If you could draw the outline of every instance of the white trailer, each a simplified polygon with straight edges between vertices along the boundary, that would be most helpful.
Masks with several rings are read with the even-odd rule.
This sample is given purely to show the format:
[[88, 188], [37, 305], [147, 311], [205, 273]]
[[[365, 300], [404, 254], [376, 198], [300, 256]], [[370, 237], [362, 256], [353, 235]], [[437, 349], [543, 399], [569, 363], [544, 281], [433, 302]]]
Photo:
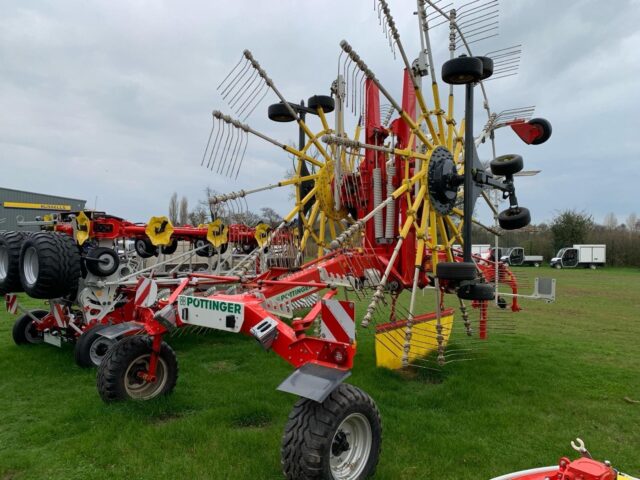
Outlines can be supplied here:
[[543, 256], [539, 255], [525, 255], [524, 248], [522, 247], [512, 247], [506, 253], [501, 256], [500, 260], [505, 263], [511, 266], [524, 266], [528, 265], [538, 267], [543, 263]]
[[551, 259], [551, 266], [557, 268], [569, 268], [582, 267], [594, 269], [600, 266], [604, 266], [606, 262], [606, 245], [603, 244], [597, 245], [577, 244], [570, 247], [560, 249], [555, 257]]

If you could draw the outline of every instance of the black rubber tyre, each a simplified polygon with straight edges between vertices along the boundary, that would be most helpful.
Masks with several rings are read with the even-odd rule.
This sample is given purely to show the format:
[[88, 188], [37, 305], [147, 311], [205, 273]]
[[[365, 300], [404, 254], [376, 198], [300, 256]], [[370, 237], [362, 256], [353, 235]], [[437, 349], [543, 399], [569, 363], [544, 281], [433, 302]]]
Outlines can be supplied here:
[[137, 254], [142, 258], [148, 258], [158, 255], [158, 248], [152, 244], [151, 240], [147, 238], [139, 238], [134, 241], [134, 247]]
[[502, 309], [506, 309], [507, 305], [507, 302], [504, 298], [504, 297], [499, 296], [497, 300], [497, 306]]
[[322, 95], [314, 95], [308, 99], [307, 106], [311, 109], [316, 110], [317, 108], [321, 108], [325, 114], [332, 112], [335, 108], [335, 103], [334, 99], [330, 96]]
[[117, 339], [109, 339], [98, 334], [111, 325], [98, 324], [86, 330], [81, 334], [76, 343], [74, 349], [74, 356], [76, 364], [83, 368], [91, 368], [98, 367], [111, 346], [117, 343]]
[[177, 249], [178, 245], [178, 241], [177, 239], [173, 239], [171, 243], [169, 245], [163, 246], [160, 247], [160, 251], [162, 254], [169, 255], [174, 254]]
[[197, 248], [196, 253], [197, 256], [204, 257], [208, 258], [213, 256], [216, 252], [214, 247], [208, 240], [202, 239], [197, 239], [193, 247]]
[[99, 247], [89, 251], [85, 259], [85, 265], [87, 270], [98, 277], [108, 277], [117, 271], [120, 263], [119, 255], [112, 249], [103, 247]]
[[136, 376], [137, 372], [143, 371], [147, 368], [152, 349], [152, 341], [150, 337], [136, 335], [123, 338], [110, 348], [98, 368], [97, 377], [97, 386], [98, 392], [103, 401], [107, 403], [126, 400], [148, 400], [171, 393], [175, 387], [178, 376], [178, 365], [175, 353], [168, 344], [162, 341], [157, 370], [157, 381], [152, 383], [143, 381]]
[[498, 217], [499, 226], [505, 230], [514, 230], [525, 227], [531, 222], [531, 218], [529, 210], [523, 207], [519, 207], [515, 209], [508, 209], [501, 212]]
[[32, 298], [49, 299], [63, 297], [77, 292], [78, 282], [81, 276], [81, 256], [77, 245], [73, 238], [65, 234], [46, 232], [39, 232], [27, 237], [23, 243], [20, 256], [20, 279], [25, 292]]
[[[33, 325], [33, 320], [29, 315], [25, 314], [16, 319], [13, 327], [12, 334], [14, 342], [18, 345], [31, 344], [38, 344], [43, 342], [42, 334], [38, 332]], [[50, 312], [47, 310], [36, 309], [29, 312], [38, 319], [44, 318]]]
[[[290, 480], [320, 480], [337, 478], [331, 469], [339, 467], [331, 464], [332, 456], [338, 463], [342, 455], [346, 454], [345, 462], [358, 448], [358, 439], [362, 440], [370, 434], [370, 449], [363, 448], [362, 456], [353, 458], [351, 464], [356, 471], [353, 478], [358, 480], [366, 478], [374, 474], [379, 459], [382, 437], [382, 429], [379, 411], [370, 396], [358, 388], [348, 384], [341, 384], [321, 403], [306, 399], [298, 400], [289, 415], [282, 440], [281, 463], [286, 478]], [[352, 433], [347, 437], [345, 431]], [[348, 428], [353, 424], [354, 428]]]
[[466, 285], [461, 287], [457, 290], [457, 294], [460, 299], [468, 300], [483, 301], [487, 301], [495, 299], [494, 291], [492, 286], [484, 283], [475, 283], [477, 284]]
[[481, 60], [483, 68], [482, 75], [480, 80], [484, 80], [492, 76], [494, 71], [494, 64], [493, 60], [489, 57], [481, 56], [474, 57]]
[[515, 154], [508, 154], [497, 157], [490, 162], [491, 171], [494, 175], [501, 176], [512, 175], [521, 171], [524, 166], [522, 156]]
[[290, 111], [284, 103], [280, 102], [280, 103], [273, 104], [268, 107], [268, 118], [273, 121], [280, 122], [287, 122], [296, 121], [295, 117], [291, 116]]
[[471, 280], [475, 279], [477, 274], [477, 268], [473, 262], [441, 262], [437, 264], [436, 270], [436, 274], [439, 279], [446, 280], [452, 280], [456, 281]]
[[464, 84], [475, 83], [482, 79], [483, 71], [483, 61], [476, 57], [461, 56], [447, 61], [443, 64], [441, 73], [443, 81], [449, 84], [459, 85]]
[[0, 232], [0, 295], [8, 293], [16, 293], [24, 291], [20, 280], [20, 263], [19, 261], [21, 248], [25, 237], [24, 232], [8, 231]]
[[532, 125], [536, 125], [541, 131], [541, 135], [530, 143], [534, 145], [538, 145], [544, 143], [551, 137], [552, 133], [552, 128], [551, 123], [547, 120], [543, 118], [535, 118], [528, 121], [528, 124]]

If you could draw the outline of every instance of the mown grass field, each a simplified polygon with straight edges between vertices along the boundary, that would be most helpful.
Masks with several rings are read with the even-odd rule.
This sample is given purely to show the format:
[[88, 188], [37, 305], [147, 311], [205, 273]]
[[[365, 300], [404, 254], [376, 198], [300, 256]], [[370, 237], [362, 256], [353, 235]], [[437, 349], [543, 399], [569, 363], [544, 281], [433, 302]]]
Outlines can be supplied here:
[[[384, 439], [377, 479], [487, 479], [507, 472], [556, 463], [559, 456], [573, 454], [568, 442], [579, 435], [598, 459], [606, 458], [623, 470], [640, 475], [640, 402], [640, 363], [640, 271], [628, 269], [553, 271], [543, 268], [532, 273], [557, 277], [558, 301], [554, 304], [527, 302], [517, 317], [518, 335], [494, 336], [480, 361], [449, 364], [441, 374], [401, 374], [374, 368], [372, 334], [361, 334], [357, 363], [350, 381], [366, 390], [377, 402], [383, 417]], [[46, 345], [17, 347], [11, 339], [12, 316], [0, 312], [0, 479], [240, 479], [279, 479], [280, 436], [294, 398], [274, 389], [292, 370], [274, 354], [262, 352], [252, 339], [213, 332], [206, 335], [169, 338], [180, 362], [180, 376], [173, 396], [143, 404], [103, 405], [95, 390], [95, 372], [74, 365], [71, 346], [59, 349]]]

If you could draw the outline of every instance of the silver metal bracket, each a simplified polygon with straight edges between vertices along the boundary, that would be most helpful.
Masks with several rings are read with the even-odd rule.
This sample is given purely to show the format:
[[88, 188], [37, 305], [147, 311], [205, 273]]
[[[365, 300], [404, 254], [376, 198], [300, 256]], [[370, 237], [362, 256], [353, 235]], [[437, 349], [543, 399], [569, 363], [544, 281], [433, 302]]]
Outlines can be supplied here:
[[260, 344], [264, 350], [269, 350], [274, 341], [277, 336], [278, 331], [277, 329], [278, 323], [273, 319], [267, 317], [260, 322], [251, 329], [250, 332]]

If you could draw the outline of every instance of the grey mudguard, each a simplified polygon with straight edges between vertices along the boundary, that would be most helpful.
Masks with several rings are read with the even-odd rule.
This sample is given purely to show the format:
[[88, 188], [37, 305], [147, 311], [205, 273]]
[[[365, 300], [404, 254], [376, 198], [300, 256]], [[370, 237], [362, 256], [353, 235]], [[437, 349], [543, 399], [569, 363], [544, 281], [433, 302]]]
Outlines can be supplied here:
[[134, 322], [126, 322], [114, 325], [113, 325], [98, 332], [99, 335], [109, 339], [114, 339], [126, 334], [134, 332], [138, 332], [144, 330], [144, 328], [141, 324]]
[[324, 401], [329, 394], [351, 375], [351, 372], [347, 370], [341, 370], [312, 363], [307, 363], [296, 370], [279, 385], [277, 389], [281, 391], [295, 394], [299, 396], [313, 400], [320, 403]]

